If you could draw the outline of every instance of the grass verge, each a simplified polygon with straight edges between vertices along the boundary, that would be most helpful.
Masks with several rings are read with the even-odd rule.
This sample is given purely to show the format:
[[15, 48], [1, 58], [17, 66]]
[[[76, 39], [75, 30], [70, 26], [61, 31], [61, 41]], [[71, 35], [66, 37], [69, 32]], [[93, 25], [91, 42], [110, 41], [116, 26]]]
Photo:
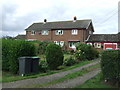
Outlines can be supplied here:
[[24, 76], [23, 77], [18, 75], [15, 75], [9, 72], [2, 72], [2, 82], [10, 82], [20, 80], [31, 78], [36, 78], [37, 77], [44, 76], [56, 73], [65, 71], [79, 67], [84, 65], [87, 64], [94, 62], [96, 61], [94, 60], [90, 61], [82, 61], [79, 63], [72, 66], [66, 67], [64, 69], [60, 70], [49, 71], [45, 73], [41, 73], [41, 72], [36, 74], [32, 74]]
[[113, 88], [109, 85], [104, 83], [102, 79], [101, 78], [102, 73], [97, 74], [96, 76], [89, 80], [85, 82], [85, 83], [75, 87], [74, 89], [79, 88]]
[[93, 65], [83, 69], [79, 71], [76, 71], [76, 72], [65, 75], [65, 76], [58, 79], [53, 80], [53, 81], [41, 84], [35, 84], [27, 86], [19, 87], [22, 88], [35, 88], [47, 86], [49, 85], [58, 83], [63, 81], [66, 80], [78, 77], [79, 76], [81, 76], [97, 68], [100, 68], [100, 64], [95, 64], [97, 65]]

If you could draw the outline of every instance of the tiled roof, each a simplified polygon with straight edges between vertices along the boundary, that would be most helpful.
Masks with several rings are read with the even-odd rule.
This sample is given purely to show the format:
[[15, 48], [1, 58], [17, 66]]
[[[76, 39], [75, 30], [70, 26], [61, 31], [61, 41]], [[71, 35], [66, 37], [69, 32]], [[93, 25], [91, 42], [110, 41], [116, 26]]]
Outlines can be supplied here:
[[120, 34], [94, 34], [90, 35], [90, 36], [87, 41], [88, 42], [120, 42]]
[[85, 28], [85, 29], [89, 27], [87, 26], [91, 25], [89, 24], [93, 22], [92, 21], [91, 19], [86, 19], [88, 20], [76, 20], [76, 22], [72, 21], [73, 20], [69, 21], [61, 21], [55, 22], [51, 22], [41, 23], [43, 22], [39, 23], [33, 23], [32, 25], [25, 29], [26, 30], [44, 30], [57, 29], [63, 29], [76, 28]]
[[14, 38], [17, 39], [26, 39], [26, 35], [18, 35]]

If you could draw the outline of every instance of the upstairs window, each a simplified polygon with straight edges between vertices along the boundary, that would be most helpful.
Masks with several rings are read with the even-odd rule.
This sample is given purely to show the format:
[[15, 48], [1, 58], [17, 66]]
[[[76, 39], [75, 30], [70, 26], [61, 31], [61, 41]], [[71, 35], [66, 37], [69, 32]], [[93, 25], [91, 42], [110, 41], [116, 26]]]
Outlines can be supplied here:
[[47, 30], [42, 30], [41, 34], [44, 35], [48, 35], [49, 31]]
[[35, 35], [37, 33], [35, 31], [31, 31], [31, 35]]
[[78, 34], [78, 30], [77, 29], [73, 29], [72, 31], [72, 35], [77, 35]]
[[63, 30], [56, 30], [55, 33], [57, 35], [63, 35]]

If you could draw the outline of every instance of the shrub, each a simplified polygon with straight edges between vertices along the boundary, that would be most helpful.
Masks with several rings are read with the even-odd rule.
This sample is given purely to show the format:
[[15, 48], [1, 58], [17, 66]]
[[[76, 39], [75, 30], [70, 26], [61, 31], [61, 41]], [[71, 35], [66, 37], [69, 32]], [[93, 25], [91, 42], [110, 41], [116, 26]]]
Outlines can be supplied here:
[[75, 53], [76, 58], [79, 60], [86, 60], [84, 59], [91, 60], [97, 58], [99, 56], [99, 52], [94, 48], [90, 45], [84, 44], [85, 43], [81, 43], [77, 45], [76, 48], [77, 51]]
[[35, 46], [31, 43], [27, 41], [19, 40], [4, 39], [2, 41], [2, 70], [6, 70], [11, 72], [15, 74], [18, 72], [19, 61], [18, 58], [24, 56], [34, 56], [36, 54], [35, 50]]
[[46, 49], [46, 58], [48, 65], [50, 69], [57, 69], [57, 67], [63, 64], [63, 57], [64, 59], [63, 53], [60, 46], [59, 46], [55, 44], [52, 44], [52, 43], [48, 45]]
[[38, 54], [45, 54], [46, 48], [48, 44], [53, 43], [49, 41], [39, 41], [38, 52]]
[[70, 66], [75, 64], [76, 62], [74, 58], [72, 57], [68, 57], [70, 58], [66, 58], [64, 61], [63, 65]]
[[48, 68], [48, 65], [46, 60], [41, 60], [39, 64], [39, 70], [42, 72], [47, 72]]
[[107, 50], [102, 52], [101, 61], [101, 67], [103, 75], [103, 78], [108, 80], [112, 80], [112, 83], [115, 79], [117, 82], [115, 83], [118, 83], [118, 81], [120, 85], [120, 50]]

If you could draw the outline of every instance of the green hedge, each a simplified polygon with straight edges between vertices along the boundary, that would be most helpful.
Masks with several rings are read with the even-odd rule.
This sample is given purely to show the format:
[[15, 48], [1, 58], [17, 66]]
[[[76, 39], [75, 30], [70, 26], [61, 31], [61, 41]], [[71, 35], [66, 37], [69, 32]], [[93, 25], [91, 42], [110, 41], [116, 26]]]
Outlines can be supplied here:
[[31, 43], [28, 41], [18, 40], [4, 39], [2, 41], [2, 70], [6, 70], [11, 72], [15, 74], [18, 73], [18, 67], [19, 69], [18, 65], [19, 67], [19, 62], [18, 58], [24, 56], [35, 56], [36, 55], [35, 46]]
[[64, 58], [63, 53], [60, 46], [59, 46], [55, 44], [52, 44], [52, 43], [48, 45], [46, 49], [46, 58], [48, 65], [49, 68], [52, 69], [57, 69], [57, 67], [63, 64], [63, 60]]
[[89, 60], [92, 60], [96, 58], [98, 58], [99, 54], [99, 52], [94, 48], [90, 45], [84, 44], [85, 43], [81, 43], [77, 45], [76, 48], [77, 49], [75, 53], [75, 55], [76, 59], [81, 60], [87, 60], [85, 59]]
[[114, 79], [118, 80], [119, 79], [120, 81], [120, 50], [107, 50], [102, 52], [101, 61], [101, 67], [103, 75], [103, 78], [106, 79], [110, 80], [111, 78], [111, 80]]

